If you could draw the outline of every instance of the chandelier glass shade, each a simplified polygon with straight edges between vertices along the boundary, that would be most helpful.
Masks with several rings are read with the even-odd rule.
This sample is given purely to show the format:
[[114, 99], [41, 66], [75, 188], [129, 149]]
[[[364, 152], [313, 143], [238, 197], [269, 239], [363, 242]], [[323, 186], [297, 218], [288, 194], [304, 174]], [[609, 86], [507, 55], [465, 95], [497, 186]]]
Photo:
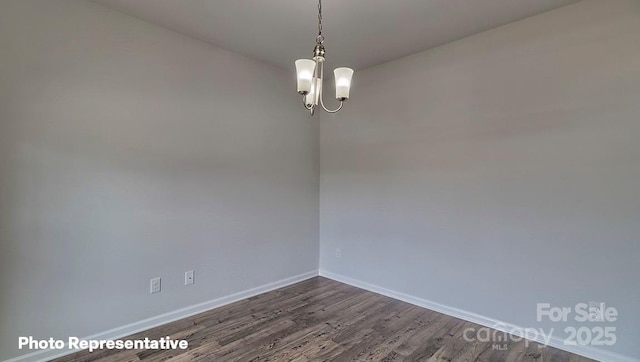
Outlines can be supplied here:
[[324, 37], [322, 34], [322, 5], [321, 0], [318, 1], [318, 33], [312, 59], [298, 59], [295, 63], [297, 75], [297, 92], [302, 95], [304, 107], [313, 115], [317, 107], [321, 106], [326, 112], [333, 113], [337, 112], [342, 108], [343, 104], [349, 97], [352, 77], [354, 72], [351, 68], [342, 67], [334, 69], [336, 99], [341, 102], [337, 109], [331, 110], [324, 106], [323, 93], [324, 66], [325, 56]]

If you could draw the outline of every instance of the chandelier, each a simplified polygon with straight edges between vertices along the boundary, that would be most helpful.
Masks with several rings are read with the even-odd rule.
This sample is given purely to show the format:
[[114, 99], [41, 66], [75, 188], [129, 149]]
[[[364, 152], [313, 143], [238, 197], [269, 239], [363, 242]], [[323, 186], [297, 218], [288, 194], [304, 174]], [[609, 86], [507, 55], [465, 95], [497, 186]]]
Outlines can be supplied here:
[[344, 67], [336, 68], [334, 71], [336, 92], [336, 99], [341, 102], [337, 109], [331, 110], [325, 107], [323, 100], [323, 76], [325, 56], [324, 37], [322, 33], [322, 4], [320, 0], [318, 2], [318, 33], [312, 59], [299, 59], [295, 61], [297, 76], [297, 92], [302, 95], [304, 107], [313, 115], [319, 104], [327, 113], [337, 113], [342, 107], [344, 102], [349, 98], [349, 94], [353, 73], [353, 69]]

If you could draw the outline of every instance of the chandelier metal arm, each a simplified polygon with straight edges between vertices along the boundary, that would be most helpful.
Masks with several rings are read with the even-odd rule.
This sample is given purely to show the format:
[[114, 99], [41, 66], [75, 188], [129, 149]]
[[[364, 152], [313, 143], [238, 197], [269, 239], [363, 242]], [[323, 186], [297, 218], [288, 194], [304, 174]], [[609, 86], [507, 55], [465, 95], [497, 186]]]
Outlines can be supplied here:
[[[324, 104], [323, 97], [324, 99], [324, 87], [321, 87], [321, 91], [318, 95], [319, 101], [319, 103], [324, 110], [329, 113], [335, 113], [341, 110], [342, 107], [344, 102], [341, 99], [339, 107], [337, 109], [333, 110], [328, 109]], [[324, 60], [320, 61], [316, 61], [317, 65], [316, 67], [318, 70], [317, 75], [324, 83]], [[314, 79], [315, 81], [315, 76]]]
[[305, 101], [305, 97], [307, 96], [303, 95], [302, 97], [303, 105], [307, 110], [312, 110], [313, 106], [313, 105], [308, 106], [306, 102]]
[[337, 109], [333, 110], [330, 110], [326, 107], [325, 106], [322, 97], [323, 99], [322, 95], [320, 98], [320, 104], [324, 110], [328, 113], [335, 113], [341, 110], [343, 106], [344, 102], [345, 101], [340, 101], [340, 104]]
[[313, 116], [315, 112], [315, 106], [313, 105], [307, 105], [306, 101], [305, 100], [305, 95], [302, 96], [303, 105], [309, 112], [310, 110], [310, 115]]

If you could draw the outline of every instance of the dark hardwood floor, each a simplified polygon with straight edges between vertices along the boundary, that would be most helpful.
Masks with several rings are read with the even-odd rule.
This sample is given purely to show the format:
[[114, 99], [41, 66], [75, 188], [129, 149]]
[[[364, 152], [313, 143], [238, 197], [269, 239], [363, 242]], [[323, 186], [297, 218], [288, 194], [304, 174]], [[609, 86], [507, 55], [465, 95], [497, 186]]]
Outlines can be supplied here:
[[188, 350], [131, 350], [125, 351], [109, 350], [89, 352], [82, 351], [55, 361], [160, 361], [168, 359], [172, 361], [428, 361], [592, 361], [551, 347], [539, 348], [537, 343], [523, 341], [501, 343], [497, 349], [492, 342], [465, 342], [463, 331], [470, 327], [481, 328], [474, 324], [321, 277], [317, 277], [306, 281], [244, 300], [130, 336], [124, 339], [158, 339], [169, 335], [173, 340], [186, 339], [189, 343]]

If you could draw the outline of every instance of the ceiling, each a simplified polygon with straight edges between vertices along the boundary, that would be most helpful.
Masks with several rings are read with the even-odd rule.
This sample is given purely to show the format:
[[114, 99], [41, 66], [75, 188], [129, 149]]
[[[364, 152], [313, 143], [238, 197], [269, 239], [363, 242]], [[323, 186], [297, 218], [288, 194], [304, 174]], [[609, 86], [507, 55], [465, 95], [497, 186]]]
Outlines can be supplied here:
[[[361, 69], [392, 60], [515, 21], [579, 1], [575, 0], [323, 0], [323, 31], [327, 53], [328, 66], [345, 66]], [[317, 33], [317, 0], [92, 0], [134, 16], [229, 50], [259, 59], [285, 69], [292, 69], [295, 58], [310, 58]]]

